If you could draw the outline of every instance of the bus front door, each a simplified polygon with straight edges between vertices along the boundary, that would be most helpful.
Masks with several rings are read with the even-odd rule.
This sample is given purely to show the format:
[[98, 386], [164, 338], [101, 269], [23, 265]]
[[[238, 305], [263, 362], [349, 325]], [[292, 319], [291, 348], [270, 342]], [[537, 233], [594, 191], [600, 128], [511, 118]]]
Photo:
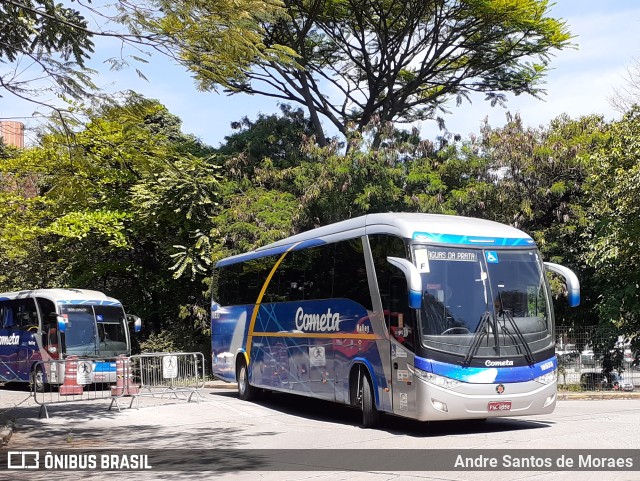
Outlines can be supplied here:
[[408, 295], [405, 277], [392, 276], [390, 286], [389, 311], [386, 313], [389, 327], [391, 356], [393, 413], [412, 418], [417, 411], [416, 398], [416, 380], [408, 367], [414, 365], [415, 351], [416, 322], [415, 313], [408, 305]]
[[411, 417], [412, 413], [416, 413], [416, 390], [415, 388], [416, 380], [409, 369], [408, 365], [413, 365], [415, 356], [414, 353], [407, 349], [402, 343], [395, 342], [392, 337], [391, 344], [392, 384], [393, 413], [401, 415]]

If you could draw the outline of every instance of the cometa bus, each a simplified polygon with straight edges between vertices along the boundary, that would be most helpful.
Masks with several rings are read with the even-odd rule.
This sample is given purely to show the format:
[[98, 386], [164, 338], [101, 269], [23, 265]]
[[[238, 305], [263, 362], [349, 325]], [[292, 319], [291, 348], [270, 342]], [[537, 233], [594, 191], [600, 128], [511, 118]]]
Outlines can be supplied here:
[[372, 214], [321, 227], [218, 262], [214, 273], [211, 311], [213, 372], [217, 377], [238, 383], [239, 396], [247, 401], [263, 390], [286, 392], [343, 403], [362, 409], [364, 426], [374, 426], [382, 412], [423, 421], [484, 418], [552, 413], [556, 402], [557, 373], [552, 302], [545, 269], [564, 277], [570, 306], [579, 305], [579, 283], [573, 271], [556, 264], [544, 263], [532, 238], [520, 230], [491, 221], [455, 216], [403, 213]]

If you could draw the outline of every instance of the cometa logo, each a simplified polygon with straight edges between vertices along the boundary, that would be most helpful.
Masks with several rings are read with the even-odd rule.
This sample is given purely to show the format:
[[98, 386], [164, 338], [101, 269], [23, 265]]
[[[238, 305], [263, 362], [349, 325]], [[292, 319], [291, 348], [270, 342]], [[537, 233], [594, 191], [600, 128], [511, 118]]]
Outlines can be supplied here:
[[488, 367], [500, 367], [513, 366], [514, 364], [512, 360], [508, 360], [496, 361], [486, 360], [484, 364]]
[[332, 313], [330, 308], [328, 308], [326, 313], [320, 314], [309, 314], [305, 313], [303, 308], [299, 307], [296, 312], [295, 317], [295, 321], [296, 329], [307, 332], [335, 332], [339, 331], [340, 319], [340, 314], [336, 312]]
[[10, 335], [12, 336], [0, 336], [0, 345], [6, 346], [17, 345], [18, 345], [20, 341], [20, 337], [15, 334]]

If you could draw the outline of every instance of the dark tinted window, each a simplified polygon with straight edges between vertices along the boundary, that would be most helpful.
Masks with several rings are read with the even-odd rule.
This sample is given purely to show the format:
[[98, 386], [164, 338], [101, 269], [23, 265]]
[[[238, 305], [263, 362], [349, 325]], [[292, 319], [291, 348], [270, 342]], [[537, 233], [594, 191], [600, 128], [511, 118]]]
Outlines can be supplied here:
[[335, 248], [335, 244], [329, 244], [287, 253], [274, 275], [263, 298], [263, 302], [283, 302], [316, 299], [326, 299], [332, 297], [332, 270]]
[[[327, 244], [287, 253], [270, 281], [262, 301], [266, 303], [319, 299], [326, 299], [339, 297], [351, 299], [371, 310], [371, 301], [361, 240], [355, 239], [332, 244]], [[212, 289], [214, 300], [222, 305], [252, 304], [256, 302], [260, 291], [273, 267], [281, 255], [277, 255], [223, 267], [217, 270], [214, 276]]]
[[273, 256], [256, 259], [219, 268], [215, 274], [212, 289], [213, 295], [213, 299], [221, 305], [234, 305], [255, 304], [259, 294], [278, 257]]
[[415, 324], [415, 314], [408, 306], [408, 291], [405, 277], [402, 271], [388, 262], [387, 257], [407, 258], [407, 250], [403, 239], [389, 235], [380, 234], [368, 236], [370, 244], [376, 272], [376, 276], [386, 323], [392, 336], [410, 350], [414, 350]]
[[362, 241], [358, 238], [353, 240], [343, 241], [336, 243], [336, 247], [334, 260], [333, 281], [333, 298], [341, 297], [350, 299], [359, 303], [366, 308], [372, 310], [371, 300], [363, 251]]
[[1, 312], [1, 320], [0, 325], [5, 328], [27, 330], [33, 330], [38, 328], [38, 317], [34, 300], [31, 298], [25, 298], [8, 301], [3, 301], [0, 308]]
[[333, 292], [333, 267], [336, 244], [328, 244], [298, 252], [305, 257], [306, 268], [305, 287], [305, 299], [328, 299], [334, 297]]

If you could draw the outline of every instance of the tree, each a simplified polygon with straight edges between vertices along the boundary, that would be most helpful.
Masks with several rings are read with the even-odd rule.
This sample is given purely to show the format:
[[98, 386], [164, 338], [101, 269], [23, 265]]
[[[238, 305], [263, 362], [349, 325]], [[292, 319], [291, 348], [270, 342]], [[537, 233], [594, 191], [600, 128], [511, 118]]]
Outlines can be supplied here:
[[[43, 85], [33, 85], [35, 79], [45, 76], [66, 96], [76, 98], [86, 95], [93, 86], [86, 72], [85, 62], [93, 51], [92, 33], [87, 30], [88, 22], [78, 11], [56, 3], [52, 0], [5, 0], [0, 5], [0, 61], [4, 64], [13, 64], [13, 70], [4, 71], [0, 77], [0, 87], [10, 93], [26, 100], [35, 101], [31, 96]], [[24, 79], [24, 70], [31, 68], [39, 70], [34, 79]]]
[[36, 197], [26, 198], [15, 191], [4, 195], [6, 202], [0, 208], [0, 255], [5, 267], [2, 289], [71, 286], [93, 288], [107, 292], [123, 301], [130, 311], [144, 317], [147, 331], [158, 331], [167, 326], [206, 324], [207, 302], [203, 280], [209, 278], [211, 258], [208, 235], [218, 202], [219, 166], [212, 152], [193, 138], [179, 134], [179, 122], [156, 102], [133, 96], [119, 106], [107, 105], [86, 113], [90, 121], [78, 128], [70, 139], [66, 130], [58, 131], [51, 125], [51, 133], [43, 137], [39, 146], [25, 150], [16, 157], [3, 160], [0, 166], [3, 175], [10, 174], [18, 180], [36, 175], [38, 190]]
[[609, 101], [613, 108], [622, 114], [626, 113], [632, 109], [634, 105], [640, 104], [640, 62], [635, 61], [633, 65], [629, 67], [628, 66], [625, 84], [622, 88], [615, 89], [613, 94], [609, 97]]
[[377, 0], [364, 2], [359, 0], [283, 0], [287, 16], [263, 23], [265, 48], [275, 55], [256, 55], [250, 64], [242, 65], [242, 76], [220, 78], [219, 71], [202, 45], [210, 43], [208, 32], [201, 26], [208, 21], [202, 1], [181, 0], [158, 21], [144, 22], [142, 26], [160, 34], [180, 33], [178, 46], [201, 88], [208, 89], [218, 84], [234, 92], [264, 95], [304, 106], [313, 124], [317, 140], [322, 147], [328, 143], [320, 118], [326, 119], [346, 137], [352, 129], [360, 133], [377, 118], [379, 126], [389, 122], [411, 122], [439, 117], [450, 99], [460, 103], [473, 92], [484, 93], [492, 103], [504, 103], [507, 93], [539, 95], [544, 93], [540, 86], [553, 51], [569, 46], [570, 36], [565, 23], [547, 16], [548, 4], [547, 0], [468, 0], [464, 1], [444, 0], [426, 2]]
[[[575, 120], [564, 116], [556, 118], [547, 125], [536, 128], [526, 127], [519, 116], [514, 116], [503, 127], [495, 129], [485, 124], [481, 130], [482, 136], [468, 147], [471, 159], [478, 157], [484, 160], [484, 182], [474, 191], [482, 193], [481, 201], [484, 209], [481, 216], [517, 227], [532, 235], [546, 260], [569, 266], [578, 274], [582, 288], [580, 309], [567, 309], [566, 303], [558, 302], [556, 312], [560, 324], [592, 325], [599, 321], [595, 307], [599, 301], [599, 292], [594, 286], [594, 269], [584, 259], [588, 247], [583, 236], [594, 218], [588, 216], [589, 202], [584, 188], [591, 171], [590, 155], [607, 142], [607, 125], [601, 116], [587, 116]], [[562, 292], [560, 282], [554, 282], [552, 286], [558, 295]]]
[[211, 237], [218, 240], [213, 254], [218, 258], [232, 254], [245, 252], [287, 236], [293, 232], [295, 219], [298, 215], [299, 206], [297, 185], [288, 171], [303, 162], [305, 155], [303, 148], [311, 135], [309, 119], [304, 117], [302, 110], [283, 105], [279, 115], [259, 115], [255, 121], [246, 117], [232, 124], [234, 132], [225, 137], [226, 142], [217, 151], [224, 160], [224, 181], [221, 188], [222, 209], [213, 222], [215, 226]]
[[640, 234], [640, 160], [640, 108], [634, 107], [619, 121], [613, 122], [606, 132], [606, 139], [591, 156], [592, 169], [584, 187], [590, 203], [588, 215], [592, 221], [582, 238], [589, 248], [585, 254], [585, 262], [597, 272], [595, 281], [600, 297], [598, 307], [601, 321], [612, 322], [620, 329], [622, 334], [631, 335], [639, 343], [640, 326], [640, 255], [637, 245]]
[[[151, 52], [163, 54], [180, 63], [194, 56], [189, 47], [176, 52], [176, 46], [184, 46], [185, 42], [170, 16], [172, 1], [164, 5], [165, 17], [160, 27], [166, 35], [146, 34], [137, 30], [131, 20], [135, 18], [138, 24], [156, 25], [158, 6], [154, 1], [132, 3], [122, 0], [94, 7], [89, 3], [73, 2], [71, 7], [49, 0], [4, 0], [0, 4], [0, 63], [6, 66], [0, 74], [0, 89], [24, 100], [52, 109], [60, 114], [66, 111], [65, 107], [53, 99], [57, 96], [68, 102], [100, 95], [91, 78], [97, 73], [85, 65], [93, 55], [96, 39], [102, 37], [115, 38], [122, 43], [122, 56], [106, 59], [112, 68], [118, 69], [128, 65], [131, 60], [144, 63]], [[201, 35], [191, 31], [197, 38], [190, 38], [192, 46], [199, 52], [205, 51], [212, 63], [208, 63], [208, 70], [214, 78], [237, 78], [243, 66], [267, 49], [262, 45], [260, 22], [271, 20], [279, 10], [277, 3], [250, 0], [216, 2], [206, 6], [206, 21], [199, 25], [207, 32], [206, 43], [197, 43]], [[123, 32], [108, 29], [117, 22], [130, 27], [130, 31]], [[110, 97], [104, 96], [99, 99], [103, 104]], [[145, 75], [138, 69], [139, 76]]]

